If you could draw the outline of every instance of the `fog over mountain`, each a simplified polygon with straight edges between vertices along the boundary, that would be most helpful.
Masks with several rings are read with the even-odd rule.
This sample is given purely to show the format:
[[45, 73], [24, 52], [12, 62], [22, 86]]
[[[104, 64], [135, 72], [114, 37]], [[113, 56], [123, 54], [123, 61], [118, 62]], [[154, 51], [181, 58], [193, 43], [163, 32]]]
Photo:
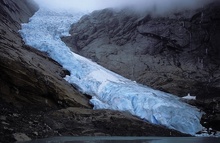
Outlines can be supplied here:
[[202, 7], [206, 4], [215, 1], [215, 0], [164, 0], [119, 0], [121, 1], [115, 0], [65, 0], [35, 0], [40, 6], [44, 6], [48, 8], [57, 9], [72, 9], [84, 11], [90, 11], [102, 9], [110, 7], [120, 8], [127, 7], [132, 7], [133, 9], [142, 11], [144, 10], [148, 10], [152, 11], [157, 14], [163, 14], [169, 12], [183, 10], [188, 9], [192, 9], [200, 7]]

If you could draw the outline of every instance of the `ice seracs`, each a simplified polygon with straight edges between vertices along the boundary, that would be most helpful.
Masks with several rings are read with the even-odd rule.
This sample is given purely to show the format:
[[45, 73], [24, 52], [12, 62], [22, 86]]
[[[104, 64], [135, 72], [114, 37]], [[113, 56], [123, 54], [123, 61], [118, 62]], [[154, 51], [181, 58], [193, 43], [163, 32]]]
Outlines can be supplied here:
[[46, 52], [55, 60], [61, 64], [65, 68], [70, 71], [70, 76], [66, 76], [65, 79], [70, 83], [74, 85], [82, 92], [92, 96], [90, 102], [94, 105], [94, 109], [108, 109], [128, 112], [152, 123], [167, 126], [168, 128], [175, 129], [184, 133], [193, 134], [203, 129], [200, 123], [200, 119], [202, 115], [198, 109], [183, 102], [177, 97], [170, 94], [149, 88], [127, 79], [104, 68], [88, 59], [74, 53], [61, 41], [60, 36], [68, 35], [69, 29], [72, 23], [76, 22], [83, 15], [79, 13], [56, 12], [40, 9], [31, 19], [29, 23], [22, 25], [22, 29], [20, 32], [26, 44], [32, 46], [41, 51]]

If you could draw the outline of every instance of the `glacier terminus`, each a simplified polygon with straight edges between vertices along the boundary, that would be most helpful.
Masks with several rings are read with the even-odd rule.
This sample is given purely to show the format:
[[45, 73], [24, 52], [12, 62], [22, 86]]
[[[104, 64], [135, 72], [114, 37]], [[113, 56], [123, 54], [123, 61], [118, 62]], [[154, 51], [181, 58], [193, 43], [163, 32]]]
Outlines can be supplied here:
[[30, 19], [29, 23], [22, 24], [22, 29], [20, 32], [26, 44], [46, 53], [70, 72], [70, 76], [66, 76], [65, 80], [72, 84], [77, 86], [78, 90], [92, 97], [90, 103], [94, 105], [94, 109], [108, 109], [131, 113], [131, 114], [154, 124], [162, 125], [175, 130], [193, 135], [202, 130], [202, 126], [200, 121], [202, 114], [198, 109], [181, 101], [181, 98], [167, 93], [152, 89], [152, 88], [139, 84], [110, 71], [92, 61], [74, 53], [63, 43], [60, 37], [63, 36], [67, 36], [70, 28], [71, 24], [77, 22], [83, 14], [79, 12], [56, 11], [48, 10], [42, 8]]

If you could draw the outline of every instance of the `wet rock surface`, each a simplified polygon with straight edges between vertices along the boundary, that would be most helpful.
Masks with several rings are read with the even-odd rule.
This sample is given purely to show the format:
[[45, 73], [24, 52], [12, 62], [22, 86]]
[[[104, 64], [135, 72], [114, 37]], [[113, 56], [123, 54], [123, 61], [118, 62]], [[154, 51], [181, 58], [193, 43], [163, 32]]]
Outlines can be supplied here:
[[219, 127], [220, 119], [219, 121], [220, 113], [220, 98], [218, 97], [210, 99], [189, 100], [183, 99], [181, 100], [183, 101], [194, 106], [198, 107], [204, 113], [202, 117], [200, 122], [205, 129], [201, 132], [200, 133], [204, 132], [208, 134], [212, 135], [217, 133], [217, 131], [220, 131], [220, 125]]

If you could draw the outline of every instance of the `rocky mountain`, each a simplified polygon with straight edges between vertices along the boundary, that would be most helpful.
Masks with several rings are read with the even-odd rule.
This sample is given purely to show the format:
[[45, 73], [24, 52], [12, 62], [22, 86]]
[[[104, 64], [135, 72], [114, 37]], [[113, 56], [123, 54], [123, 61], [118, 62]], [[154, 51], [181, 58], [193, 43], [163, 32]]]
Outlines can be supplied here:
[[101, 11], [95, 11], [88, 15], [83, 16], [78, 22], [72, 25], [70, 32], [71, 36], [65, 37], [61, 39], [75, 52], [94, 61], [103, 66], [123, 76], [154, 88], [174, 94], [181, 97], [185, 96], [189, 93], [198, 99], [190, 103], [200, 108], [207, 113], [202, 120], [204, 126], [220, 130], [219, 124], [220, 120], [220, 94], [220, 44], [219, 40], [220, 34], [220, 3], [216, 1], [199, 9], [189, 10], [185, 10], [180, 12], [172, 13], [162, 16], [155, 16], [148, 12], [138, 13], [129, 8], [121, 10], [109, 9], [105, 9]]
[[219, 97], [220, 87], [220, 45], [219, 40], [220, 28], [219, 24], [220, 6], [219, 1], [195, 10], [186, 10], [181, 12], [169, 14], [163, 16], [158, 16], [152, 15], [148, 12], [144, 13], [135, 12], [130, 9], [126, 9], [119, 11], [111, 9], [105, 9], [101, 11], [96, 11], [84, 17], [77, 23], [72, 25], [70, 32], [72, 36], [62, 38], [72, 50], [90, 59], [115, 72], [128, 78], [149, 86], [158, 89], [180, 96], [184, 96], [189, 93], [195, 96], [199, 99]]
[[58, 63], [53, 60], [45, 53], [40, 52], [28, 46], [26, 46], [18, 32], [21, 27], [21, 23], [28, 22], [28, 20], [39, 8], [30, 0], [24, 0], [20, 1], [12, 0], [1, 0], [0, 3], [0, 125], [0, 142], [8, 142], [21, 141], [56, 136], [81, 136], [90, 135], [94, 136], [105, 135], [156, 136], [189, 136], [173, 130], [169, 130], [164, 127], [153, 125], [143, 121], [126, 113], [122, 113], [106, 110], [99, 110], [93, 111], [87, 96], [81, 94], [72, 86], [63, 79], [64, 76], [69, 74], [69, 72], [61, 67]]

